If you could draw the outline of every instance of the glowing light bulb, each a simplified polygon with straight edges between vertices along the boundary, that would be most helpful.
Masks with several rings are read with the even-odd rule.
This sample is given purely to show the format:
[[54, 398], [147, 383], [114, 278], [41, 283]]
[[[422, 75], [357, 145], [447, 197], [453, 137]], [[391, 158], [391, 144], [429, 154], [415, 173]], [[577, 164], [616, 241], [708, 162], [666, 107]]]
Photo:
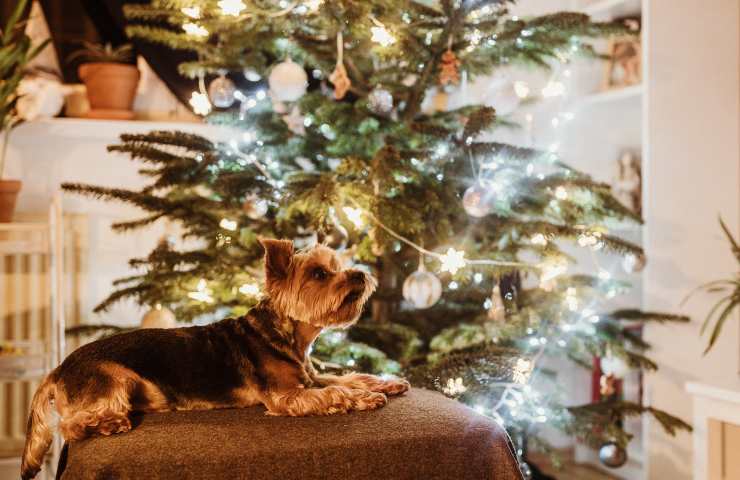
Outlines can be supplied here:
[[220, 221], [219, 226], [222, 228], [226, 230], [234, 231], [236, 230], [238, 225], [237, 221], [226, 218], [224, 218]]
[[530, 242], [535, 245], [546, 246], [548, 243], [548, 241], [544, 234], [538, 233], [531, 237]]
[[554, 81], [550, 81], [542, 90], [542, 97], [548, 98], [560, 96], [564, 95], [565, 91], [565, 86], [562, 82]]
[[555, 190], [555, 197], [560, 200], [564, 200], [568, 198], [568, 193], [566, 189], [562, 186], [558, 186]]
[[189, 22], [182, 25], [182, 29], [188, 34], [197, 37], [207, 37], [209, 34], [208, 30], [203, 27], [199, 25], [194, 23]]
[[361, 209], [346, 206], [342, 209], [348, 219], [352, 222], [356, 229], [361, 229], [365, 224], [362, 215], [363, 213]]
[[308, 10], [312, 12], [316, 12], [319, 9], [323, 2], [323, 0], [307, 0], [303, 2], [305, 3], [304, 4], [308, 9]]
[[258, 285], [254, 283], [245, 283], [239, 287], [239, 292], [245, 295], [252, 296], [258, 296], [260, 293], [260, 289]]
[[193, 109], [195, 114], [204, 116], [210, 113], [212, 107], [209, 99], [207, 95], [196, 91], [192, 93], [189, 103]]
[[530, 92], [530, 89], [527, 83], [523, 81], [516, 81], [514, 84], [514, 89], [516, 94], [520, 99], [524, 99], [528, 97]]
[[247, 6], [240, 0], [219, 0], [218, 5], [224, 15], [238, 16]]
[[181, 10], [182, 13], [191, 18], [196, 19], [200, 18], [201, 12], [200, 7], [196, 6], [192, 6], [194, 7], [183, 7]]
[[462, 268], [466, 266], [465, 251], [458, 251], [451, 247], [443, 254], [439, 258], [441, 263], [440, 270], [443, 272], [448, 272], [454, 275]]
[[211, 295], [211, 291], [207, 288], [207, 284], [205, 279], [200, 279], [196, 287], [196, 291], [188, 293], [188, 297], [198, 301], [209, 303], [213, 303], [215, 301]]
[[378, 43], [384, 47], [388, 47], [396, 42], [396, 38], [383, 26], [375, 26], [371, 27], [372, 41]]
[[513, 378], [514, 382], [521, 384], [525, 384], [529, 379], [529, 377], [533, 369], [533, 364], [529, 359], [518, 358], [513, 371]]
[[448, 379], [446, 386], [443, 390], [444, 393], [450, 396], [456, 396], [463, 393], [468, 390], [463, 383], [463, 379], [460, 377], [456, 377], [458, 378], [452, 379], [453, 378]]

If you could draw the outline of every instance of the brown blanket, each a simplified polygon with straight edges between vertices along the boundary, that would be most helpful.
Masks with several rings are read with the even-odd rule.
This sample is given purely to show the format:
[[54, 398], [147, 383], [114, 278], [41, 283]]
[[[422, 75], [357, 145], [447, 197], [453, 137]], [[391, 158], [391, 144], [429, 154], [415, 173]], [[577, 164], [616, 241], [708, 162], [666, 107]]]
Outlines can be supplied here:
[[294, 418], [265, 416], [263, 408], [178, 412], [144, 415], [136, 420], [134, 429], [129, 433], [89, 439], [71, 444], [60, 461], [57, 477], [63, 480], [88, 479], [274, 479], [287, 480], [470, 479], [521, 480], [520, 474], [506, 434], [497, 424], [462, 405], [433, 392], [413, 388], [406, 396], [392, 400], [381, 410], [324, 417]]

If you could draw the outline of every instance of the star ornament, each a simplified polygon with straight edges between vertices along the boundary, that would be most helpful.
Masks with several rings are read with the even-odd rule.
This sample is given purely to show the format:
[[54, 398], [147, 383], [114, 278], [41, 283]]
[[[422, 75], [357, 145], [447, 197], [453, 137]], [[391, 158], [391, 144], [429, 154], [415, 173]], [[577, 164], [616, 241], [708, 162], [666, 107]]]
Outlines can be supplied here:
[[466, 266], [465, 253], [464, 251], [458, 251], [451, 247], [450, 247], [445, 254], [442, 254], [439, 259], [441, 263], [440, 268], [441, 272], [448, 272], [453, 275]]

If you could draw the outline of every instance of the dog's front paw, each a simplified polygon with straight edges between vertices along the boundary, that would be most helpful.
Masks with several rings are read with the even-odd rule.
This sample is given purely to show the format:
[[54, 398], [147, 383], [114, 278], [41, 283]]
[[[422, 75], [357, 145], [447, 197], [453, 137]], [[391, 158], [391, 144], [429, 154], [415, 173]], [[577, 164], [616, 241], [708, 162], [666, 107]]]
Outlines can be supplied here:
[[375, 391], [381, 392], [387, 395], [392, 396], [404, 394], [406, 392], [410, 389], [410, 383], [403, 379], [392, 380], [387, 380], [382, 382]]
[[360, 391], [353, 399], [353, 406], [355, 410], [372, 410], [380, 408], [387, 404], [388, 400], [385, 394], [376, 392], [370, 392]]

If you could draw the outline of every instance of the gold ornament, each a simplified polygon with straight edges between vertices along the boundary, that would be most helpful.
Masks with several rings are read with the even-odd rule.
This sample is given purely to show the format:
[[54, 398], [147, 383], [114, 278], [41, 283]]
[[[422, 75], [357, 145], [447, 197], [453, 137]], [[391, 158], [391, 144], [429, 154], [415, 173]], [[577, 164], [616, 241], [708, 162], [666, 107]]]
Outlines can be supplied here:
[[334, 86], [334, 98], [337, 100], [341, 100], [347, 93], [351, 85], [351, 81], [348, 76], [347, 71], [343, 63], [343, 40], [342, 34], [340, 31], [337, 35], [337, 62], [334, 70], [329, 77], [329, 79]]
[[440, 64], [439, 84], [441, 85], [458, 84], [460, 80], [459, 70], [458, 69], [461, 63], [452, 50], [449, 48], [442, 56]]
[[497, 284], [492, 288], [491, 301], [491, 306], [489, 310], [487, 315], [489, 319], [498, 322], [502, 322], [506, 320], [506, 311], [499, 284]]
[[142, 319], [141, 324], [141, 328], [173, 328], [177, 325], [175, 316], [173, 312], [167, 308], [160, 305], [157, 305], [147, 312]]

